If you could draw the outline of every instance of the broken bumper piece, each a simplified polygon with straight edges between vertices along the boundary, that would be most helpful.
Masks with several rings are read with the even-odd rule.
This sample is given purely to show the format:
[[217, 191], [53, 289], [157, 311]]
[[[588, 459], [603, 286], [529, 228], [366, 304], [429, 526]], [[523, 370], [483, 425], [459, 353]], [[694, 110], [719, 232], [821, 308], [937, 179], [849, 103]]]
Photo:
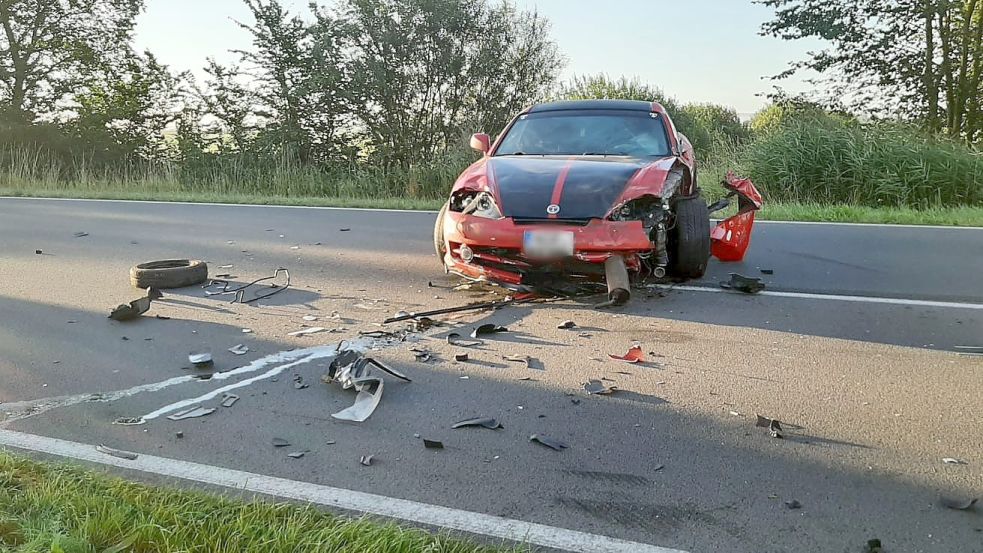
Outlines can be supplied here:
[[729, 205], [729, 198], [736, 196], [738, 200], [738, 210], [736, 214], [723, 220], [711, 230], [711, 252], [714, 257], [725, 262], [742, 261], [749, 246], [756, 212], [762, 205], [762, 196], [750, 180], [737, 178], [733, 173], [729, 173], [721, 185], [730, 192], [725, 199], [711, 207], [711, 211], [722, 209]]

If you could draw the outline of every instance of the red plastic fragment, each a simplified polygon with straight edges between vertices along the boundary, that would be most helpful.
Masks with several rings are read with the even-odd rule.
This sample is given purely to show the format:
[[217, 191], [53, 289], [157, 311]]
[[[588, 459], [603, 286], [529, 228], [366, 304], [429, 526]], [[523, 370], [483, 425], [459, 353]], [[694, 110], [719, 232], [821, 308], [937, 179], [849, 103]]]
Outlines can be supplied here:
[[730, 171], [722, 186], [738, 196], [738, 213], [720, 222], [711, 232], [711, 253], [721, 261], [730, 262], [742, 260], [750, 244], [751, 235], [756, 212], [762, 205], [762, 199], [760, 193], [749, 179], [739, 179]]
[[638, 363], [644, 360], [644, 353], [640, 345], [636, 344], [629, 349], [625, 355], [621, 356], [609, 354], [609, 357], [613, 359], [620, 360], [630, 363]]

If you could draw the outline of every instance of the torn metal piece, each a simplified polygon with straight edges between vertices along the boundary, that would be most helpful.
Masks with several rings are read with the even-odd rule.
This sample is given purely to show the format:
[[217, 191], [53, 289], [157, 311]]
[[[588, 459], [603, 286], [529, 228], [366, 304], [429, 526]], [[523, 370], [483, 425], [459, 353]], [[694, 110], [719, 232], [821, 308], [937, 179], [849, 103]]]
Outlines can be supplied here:
[[497, 309], [513, 303], [519, 303], [527, 301], [534, 298], [520, 299], [506, 298], [508, 299], [498, 301], [470, 304], [462, 306], [440, 309], [405, 315], [407, 316], [394, 317], [384, 320], [382, 324], [387, 324], [412, 319], [418, 319], [430, 316], [475, 310], [492, 309]]
[[366, 466], [371, 466], [372, 462], [374, 458], [374, 455], [365, 455], [360, 458], [360, 464]]
[[760, 292], [765, 289], [764, 283], [762, 283], [760, 278], [743, 276], [737, 273], [729, 273], [730, 278], [730, 282], [720, 282], [720, 288], [731, 289], [750, 294], [755, 294]]
[[608, 395], [618, 390], [613, 386], [609, 387], [604, 385], [600, 380], [593, 379], [584, 384], [584, 390], [590, 395]]
[[477, 338], [482, 335], [487, 334], [497, 333], [504, 332], [508, 332], [508, 329], [505, 327], [489, 323], [487, 323], [474, 328], [470, 335], [473, 338]]
[[560, 451], [569, 447], [568, 445], [561, 441], [539, 434], [534, 434], [530, 436], [529, 440], [540, 444], [555, 450]]
[[329, 329], [322, 327], [310, 327], [303, 329], [288, 333], [288, 336], [304, 336], [318, 333], [323, 332]]
[[500, 422], [493, 418], [485, 417], [477, 418], [464, 420], [456, 423], [450, 428], [455, 429], [472, 426], [478, 426], [490, 429], [500, 429], [504, 428]]
[[274, 437], [272, 440], [272, 445], [276, 448], [286, 447], [290, 445], [290, 442], [284, 439]]
[[188, 358], [189, 362], [197, 368], [202, 368], [211, 366], [213, 363], [213, 359], [211, 354], [207, 352], [191, 352]]
[[978, 502], [978, 498], [972, 498], [967, 500], [945, 497], [943, 497], [939, 500], [942, 506], [949, 509], [966, 511], [974, 509], [977, 502]]
[[221, 405], [224, 407], [230, 407], [234, 405], [240, 398], [238, 395], [230, 393], [223, 393], [222, 398]]
[[[234, 294], [234, 298], [231, 303], [250, 303], [267, 298], [284, 290], [290, 287], [291, 283], [290, 275], [288, 270], [282, 267], [276, 269], [272, 276], [260, 278], [241, 286], [234, 288], [230, 288], [230, 281], [216, 279], [203, 286], [206, 296]], [[274, 283], [269, 284], [271, 291], [264, 293], [259, 293], [250, 299], [245, 299], [244, 294], [247, 289], [257, 284], [268, 281], [275, 281], [281, 274], [285, 275], [285, 283], [281, 285]], [[222, 286], [216, 291], [209, 290], [212, 286]]]
[[167, 416], [168, 420], [176, 421], [201, 417], [211, 414], [217, 409], [213, 408], [207, 408], [200, 406], [189, 408]]
[[608, 354], [610, 358], [623, 361], [630, 363], [638, 363], [644, 360], [644, 352], [640, 345], [636, 343], [622, 356], [612, 354]]
[[130, 452], [112, 448], [102, 445], [98, 445], [95, 449], [99, 452], [119, 458], [127, 460], [135, 460], [138, 458], [138, 454]]
[[454, 356], [455, 361], [459, 362], [463, 362], [468, 361], [469, 357], [467, 353], [459, 353]]
[[113, 309], [107, 318], [118, 321], [126, 321], [131, 320], [141, 315], [149, 310], [152, 301], [164, 296], [157, 288], [147, 288], [147, 296], [132, 301], [128, 304], [122, 304]]
[[769, 434], [772, 438], [783, 439], [784, 437], [783, 433], [784, 431], [781, 425], [780, 421], [761, 416], [762, 415], [756, 415], [756, 427], [763, 427], [769, 429]]
[[471, 340], [463, 339], [460, 334], [456, 333], [450, 333], [447, 337], [448, 344], [461, 347], [471, 347], [479, 345], [482, 343], [480, 340]]
[[249, 350], [249, 348], [243, 344], [238, 344], [228, 349], [228, 351], [236, 355], [242, 355], [246, 354]]
[[557, 327], [557, 329], [572, 329], [577, 327], [575, 326], [577, 326], [575, 322], [571, 320], [567, 320], [560, 323]]
[[424, 438], [423, 441], [425, 448], [430, 449], [443, 449], [444, 447], [442, 442], [434, 440], [431, 440]]

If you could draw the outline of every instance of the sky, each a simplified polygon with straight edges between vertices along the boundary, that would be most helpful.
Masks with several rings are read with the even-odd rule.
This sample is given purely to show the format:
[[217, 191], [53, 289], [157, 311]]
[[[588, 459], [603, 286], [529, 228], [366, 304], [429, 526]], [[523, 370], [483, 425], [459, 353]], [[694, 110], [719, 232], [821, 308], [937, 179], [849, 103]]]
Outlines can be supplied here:
[[[773, 84], [766, 78], [784, 70], [791, 61], [802, 59], [808, 51], [821, 48], [821, 43], [812, 40], [791, 42], [758, 36], [761, 24], [771, 18], [772, 9], [742, 0], [513, 0], [519, 7], [536, 10], [552, 22], [552, 35], [568, 62], [560, 78], [601, 72], [613, 77], [636, 77], [660, 88], [683, 103], [710, 102], [726, 105], [747, 116], [768, 103], [760, 94], [772, 91]], [[207, 56], [228, 64], [236, 59], [229, 49], [249, 49], [249, 36], [234, 21], [253, 22], [242, 0], [146, 0], [147, 8], [137, 21], [136, 44], [139, 49], [152, 51], [163, 63], [178, 71], [190, 70], [200, 79]], [[810, 89], [802, 77], [783, 81], [780, 86], [793, 93]], [[280, 0], [294, 13], [309, 15], [308, 0]], [[322, 6], [332, 0], [317, 0]]]

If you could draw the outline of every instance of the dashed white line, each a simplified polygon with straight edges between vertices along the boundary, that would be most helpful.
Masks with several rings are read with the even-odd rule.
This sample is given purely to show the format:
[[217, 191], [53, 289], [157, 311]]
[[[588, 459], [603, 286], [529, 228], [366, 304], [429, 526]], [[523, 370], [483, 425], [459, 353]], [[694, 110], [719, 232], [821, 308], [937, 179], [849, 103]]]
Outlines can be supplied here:
[[390, 518], [506, 540], [578, 553], [686, 553], [685, 551], [630, 541], [594, 534], [389, 497], [173, 459], [140, 454], [136, 460], [126, 460], [100, 453], [92, 445], [0, 429], [0, 445], [89, 462], [129, 469], [151, 474], [240, 490], [329, 507]]
[[[771, 291], [765, 290], [753, 295], [802, 299], [837, 301], [896, 305], [979, 310], [983, 310], [983, 304], [976, 303], [952, 302], [883, 297], [794, 292]], [[735, 293], [725, 289], [701, 286], [681, 285], [658, 285], [657, 288], [669, 290], [678, 290], [713, 293]]]

